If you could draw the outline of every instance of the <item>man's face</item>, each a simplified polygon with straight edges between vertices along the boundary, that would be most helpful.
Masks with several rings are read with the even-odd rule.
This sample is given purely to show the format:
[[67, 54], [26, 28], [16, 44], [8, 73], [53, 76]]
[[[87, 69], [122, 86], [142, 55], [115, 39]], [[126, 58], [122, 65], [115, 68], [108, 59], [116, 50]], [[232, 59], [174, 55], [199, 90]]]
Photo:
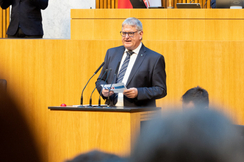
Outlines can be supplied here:
[[137, 48], [139, 45], [142, 39], [143, 31], [138, 32], [135, 26], [125, 25], [124, 26], [122, 29], [122, 32], [135, 32], [133, 36], [134, 37], [130, 37], [127, 33], [124, 37], [122, 35], [122, 42], [125, 48], [129, 50], [133, 50]]

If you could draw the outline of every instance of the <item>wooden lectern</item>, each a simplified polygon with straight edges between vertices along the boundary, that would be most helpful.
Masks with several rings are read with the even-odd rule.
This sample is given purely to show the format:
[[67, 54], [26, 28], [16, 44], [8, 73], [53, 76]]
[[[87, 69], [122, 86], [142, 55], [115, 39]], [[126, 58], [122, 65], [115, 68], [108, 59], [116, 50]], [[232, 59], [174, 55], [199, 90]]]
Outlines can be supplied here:
[[122, 107], [115, 107], [93, 108], [81, 108], [73, 107], [67, 106], [69, 107], [48, 107], [51, 111], [49, 116], [50, 120], [49, 135], [49, 162], [61, 161], [72, 158], [77, 155], [81, 153], [87, 152], [91, 150], [96, 149], [107, 152], [116, 154], [120, 156], [126, 156], [130, 155], [131, 150], [138, 134], [140, 131], [142, 124], [146, 121], [150, 120], [155, 113], [160, 112], [161, 108], [156, 107], [152, 108], [146, 107], [142, 108]]

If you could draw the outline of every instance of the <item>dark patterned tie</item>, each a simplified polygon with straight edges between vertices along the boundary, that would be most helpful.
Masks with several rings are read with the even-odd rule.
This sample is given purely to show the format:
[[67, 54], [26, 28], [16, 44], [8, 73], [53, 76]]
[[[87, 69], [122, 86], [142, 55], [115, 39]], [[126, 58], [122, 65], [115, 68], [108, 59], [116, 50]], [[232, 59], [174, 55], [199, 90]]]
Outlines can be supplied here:
[[[135, 52], [132, 51], [127, 51], [127, 53], [126, 51], [127, 55], [123, 63], [119, 72], [118, 77], [116, 81], [116, 83], [118, 83], [122, 82], [123, 79], [128, 66], [130, 60], [130, 56]], [[118, 97], [118, 93], [116, 93], [114, 99], [114, 103], [113, 101], [114, 105], [117, 103]]]
[[128, 66], [130, 60], [130, 56], [135, 52], [132, 51], [127, 51], [127, 53], [126, 51], [127, 55], [123, 63], [119, 72], [118, 78], [117, 79], [117, 83], [123, 82], [122, 81], [123, 79]]

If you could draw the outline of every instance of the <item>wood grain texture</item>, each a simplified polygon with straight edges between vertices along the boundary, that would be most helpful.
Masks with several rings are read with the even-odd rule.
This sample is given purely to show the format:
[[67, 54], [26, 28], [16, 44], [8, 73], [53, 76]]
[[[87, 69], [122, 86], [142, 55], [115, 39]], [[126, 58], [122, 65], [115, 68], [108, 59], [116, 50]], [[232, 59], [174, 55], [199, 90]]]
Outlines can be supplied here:
[[49, 161], [61, 161], [66, 158], [70, 158], [74, 156], [83, 152], [87, 152], [95, 148], [101, 150], [112, 153], [115, 153], [126, 156], [130, 151], [130, 138], [131, 134], [130, 125], [130, 113], [101, 112], [80, 112], [56, 111], [54, 112], [50, 112], [50, 121], [49, 150], [53, 153], [49, 157]]
[[[90, 151], [90, 150], [97, 149], [107, 152], [116, 154], [125, 157], [129, 155], [134, 144], [137, 136], [140, 131], [140, 122], [144, 120], [142, 120], [141, 116], [150, 114], [152, 111], [144, 112], [138, 112], [134, 113], [128, 112], [109, 112], [83, 111], [57, 111], [53, 110], [50, 112], [49, 125], [49, 136], [48, 138], [49, 148], [53, 153], [49, 155], [48, 161], [61, 161], [64, 159], [68, 159], [77, 155], [78, 154]], [[151, 117], [146, 120], [152, 119], [152, 115]]]
[[7, 38], [7, 35], [6, 34], [9, 23], [9, 19], [10, 15], [9, 12], [9, 8], [4, 10], [0, 7], [0, 38]]
[[82, 9], [71, 9], [71, 39], [91, 40], [113, 39], [120, 40], [121, 38], [119, 32], [121, 29], [121, 25], [124, 20], [129, 17], [135, 17], [141, 20], [143, 25], [144, 37], [145, 40], [244, 40], [243, 36], [244, 32], [244, 10], [215, 9], [173, 9], [122, 9], [96, 9], [92, 10]]
[[96, 8], [99, 9], [105, 9], [109, 8], [107, 9], [113, 8], [114, 9], [118, 7], [117, 3], [118, 5], [118, 0], [96, 0]]
[[[81, 92], [85, 84], [97, 68], [103, 61], [107, 49], [121, 44], [121, 40], [58, 40], [44, 39], [40, 40], [36, 39], [27, 40], [21, 39], [0, 39], [0, 77], [8, 81], [8, 91], [15, 99], [21, 108], [23, 113], [29, 122], [37, 140], [43, 156], [44, 161], [54, 162], [52, 161], [60, 152], [60, 157], [71, 158], [71, 156], [80, 151], [88, 150], [87, 143], [84, 144], [84, 148], [72, 148], [75, 143], [69, 139], [62, 141], [57, 140], [54, 144], [50, 138], [54, 138], [59, 133], [58, 130], [69, 126], [74, 128], [79, 126], [84, 121], [83, 117], [88, 117], [88, 114], [72, 113], [62, 114], [61, 112], [55, 115], [46, 107], [51, 106], [57, 106], [63, 103], [70, 105], [79, 105]], [[153, 41], [144, 39], [143, 42], [146, 46], [165, 56], [166, 66], [168, 95], [164, 98], [157, 101], [157, 106], [162, 107], [163, 111], [169, 108], [177, 108], [181, 106], [181, 97], [188, 89], [199, 85], [204, 88], [209, 92], [210, 102], [210, 106], [214, 106], [218, 110], [230, 117], [237, 124], [244, 124], [244, 101], [242, 96], [244, 75], [244, 48], [244, 41]], [[95, 86], [95, 82], [97, 75], [91, 81], [84, 93], [84, 104], [88, 104], [91, 92]], [[93, 118], [99, 118], [101, 121], [109, 123], [110, 118], [107, 114], [100, 118], [95, 113]], [[97, 105], [98, 97], [98, 92], [93, 93], [93, 103]], [[57, 148], [65, 147], [66, 151], [61, 150], [55, 153], [54, 146]], [[90, 125], [83, 126], [85, 130], [88, 127], [97, 128], [89, 121]], [[71, 137], [77, 139], [79, 135], [71, 135]], [[53, 130], [53, 134], [48, 134], [49, 130]], [[109, 121], [105, 121], [106, 117]], [[67, 120], [70, 117], [71, 121]], [[95, 136], [95, 133], [90, 136]]]

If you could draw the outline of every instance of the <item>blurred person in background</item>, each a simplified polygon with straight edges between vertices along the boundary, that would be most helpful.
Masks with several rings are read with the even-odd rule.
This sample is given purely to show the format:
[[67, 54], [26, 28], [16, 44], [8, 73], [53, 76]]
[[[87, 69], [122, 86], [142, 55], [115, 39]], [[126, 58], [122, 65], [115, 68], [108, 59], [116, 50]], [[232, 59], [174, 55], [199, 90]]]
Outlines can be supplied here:
[[85, 153], [83, 153], [77, 156], [70, 160], [66, 160], [65, 162], [124, 162], [127, 160], [125, 159], [124, 159], [114, 154], [108, 153], [101, 151], [97, 150], [93, 150]]
[[20, 109], [21, 107], [17, 105], [14, 101], [7, 93], [6, 89], [5, 84], [0, 84], [0, 161], [5, 162], [41, 162], [39, 151], [33, 136], [24, 116], [21, 113]]
[[189, 109], [185, 111], [166, 113], [162, 116], [151, 121], [142, 131], [132, 151], [130, 162], [135, 162], [244, 162], [243, 151], [243, 146], [241, 142], [241, 136], [236, 128], [228, 118], [218, 112], [207, 109]]
[[183, 109], [193, 108], [197, 108], [201, 109], [204, 108], [208, 108], [209, 106], [209, 97], [208, 92], [204, 89], [198, 86], [193, 88], [192, 88], [186, 91], [184, 95], [182, 97], [182, 105]]
[[48, 0], [0, 0], [0, 4], [2, 9], [6, 9], [10, 6], [12, 7], [11, 10], [11, 19], [7, 32], [8, 37], [11, 38], [42, 38], [44, 33], [43, 34], [42, 20], [41, 9], [43, 10], [47, 8], [48, 4]]

